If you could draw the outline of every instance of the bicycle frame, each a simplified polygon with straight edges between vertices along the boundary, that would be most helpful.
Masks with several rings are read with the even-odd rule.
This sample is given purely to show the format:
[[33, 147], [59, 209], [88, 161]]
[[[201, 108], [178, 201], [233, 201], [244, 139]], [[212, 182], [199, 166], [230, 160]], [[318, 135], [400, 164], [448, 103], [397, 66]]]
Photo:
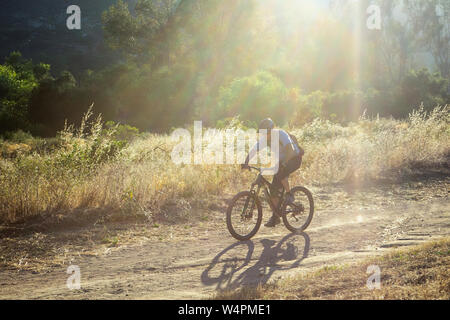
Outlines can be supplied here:
[[[268, 188], [270, 187], [271, 183], [263, 177], [261, 173], [261, 169], [253, 167], [248, 167], [250, 168], [258, 171], [260, 173], [259, 174], [256, 179], [252, 184], [250, 190], [251, 193], [258, 197], [261, 190], [261, 188], [263, 188], [263, 192], [266, 200], [273, 212], [279, 212], [281, 208], [282, 204], [282, 200], [284, 195], [284, 187], [279, 201], [278, 206], [277, 206], [273, 203], [271, 198], [269, 192]], [[250, 212], [253, 212], [254, 206], [255, 205], [253, 202]], [[243, 210], [246, 210], [248, 203], [246, 203], [244, 208], [246, 208]], [[257, 188], [255, 192], [255, 187], [257, 187]]]

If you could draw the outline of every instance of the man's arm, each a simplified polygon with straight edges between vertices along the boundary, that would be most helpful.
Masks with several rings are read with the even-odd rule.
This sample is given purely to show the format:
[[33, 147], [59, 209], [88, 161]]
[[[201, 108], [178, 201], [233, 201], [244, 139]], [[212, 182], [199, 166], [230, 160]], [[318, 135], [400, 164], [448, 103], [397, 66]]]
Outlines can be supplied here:
[[258, 141], [252, 148], [249, 152], [245, 160], [245, 164], [244, 162], [243, 167], [247, 167], [249, 163], [250, 160], [256, 155], [257, 151], [259, 148], [260, 141]]
[[[247, 167], [249, 163], [250, 160], [255, 156], [258, 151], [262, 151], [260, 149], [261, 144], [262, 145], [264, 146], [263, 142], [263, 138], [261, 137], [254, 145], [250, 150], [245, 160], [245, 162], [243, 165], [243, 167]], [[267, 147], [267, 143], [266, 142], [265, 147]]]

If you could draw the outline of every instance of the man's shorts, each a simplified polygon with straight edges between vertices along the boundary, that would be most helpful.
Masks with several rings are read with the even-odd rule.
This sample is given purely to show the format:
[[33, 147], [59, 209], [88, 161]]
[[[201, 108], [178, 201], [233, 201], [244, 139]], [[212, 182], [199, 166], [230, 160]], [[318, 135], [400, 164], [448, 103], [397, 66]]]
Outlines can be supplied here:
[[280, 165], [278, 172], [274, 175], [270, 188], [270, 193], [272, 196], [276, 196], [280, 197], [282, 193], [283, 189], [283, 187], [281, 181], [286, 178], [292, 173], [299, 169], [302, 163], [302, 157], [300, 156], [296, 156], [290, 160], [284, 165]]

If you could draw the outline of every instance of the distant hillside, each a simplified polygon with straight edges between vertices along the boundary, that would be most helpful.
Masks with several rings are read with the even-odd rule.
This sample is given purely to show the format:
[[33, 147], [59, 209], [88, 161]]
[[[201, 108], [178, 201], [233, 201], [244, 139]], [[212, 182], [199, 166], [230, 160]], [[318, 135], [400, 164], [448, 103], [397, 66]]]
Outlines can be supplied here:
[[[11, 51], [18, 50], [27, 58], [31, 58], [36, 62], [43, 62], [51, 64], [53, 73], [58, 73], [63, 70], [68, 70], [78, 76], [84, 69], [99, 69], [118, 59], [118, 54], [110, 50], [104, 43], [101, 22], [101, 14], [118, 0], [41, 0], [37, 1], [25, 0], [2, 0], [0, 14], [0, 64]], [[66, 12], [67, 7], [73, 4], [80, 6], [82, 13], [82, 30], [68, 30], [66, 26], [66, 20], [68, 16]], [[434, 69], [433, 59], [429, 52], [424, 51], [415, 56], [416, 64]], [[129, 3], [131, 8], [137, 0], [123, 0]], [[326, 7], [329, 0], [321, 0], [321, 6]]]
[[[101, 13], [118, 0], [62, 0], [41, 0], [37, 1], [21, 0], [3, 0], [1, 5], [0, 18], [0, 40], [2, 44], [0, 48], [0, 62], [12, 51], [19, 50], [27, 58], [31, 58], [37, 62], [51, 63], [53, 74], [67, 69], [78, 75], [83, 69], [97, 69], [106, 65], [117, 59], [117, 54], [108, 49], [103, 40], [101, 24]], [[68, 16], [66, 12], [67, 7], [73, 4], [80, 6], [82, 17], [82, 30], [68, 30], [66, 26], [66, 20]], [[128, 0], [125, 2], [134, 2], [134, 0]]]

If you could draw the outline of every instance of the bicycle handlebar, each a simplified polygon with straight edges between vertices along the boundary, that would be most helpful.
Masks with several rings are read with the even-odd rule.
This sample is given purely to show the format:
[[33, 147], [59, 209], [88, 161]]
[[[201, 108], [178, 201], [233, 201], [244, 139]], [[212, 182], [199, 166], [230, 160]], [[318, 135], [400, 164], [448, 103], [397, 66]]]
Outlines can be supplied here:
[[246, 166], [250, 169], [253, 169], [261, 173], [261, 168], [259, 168], [251, 166]]

